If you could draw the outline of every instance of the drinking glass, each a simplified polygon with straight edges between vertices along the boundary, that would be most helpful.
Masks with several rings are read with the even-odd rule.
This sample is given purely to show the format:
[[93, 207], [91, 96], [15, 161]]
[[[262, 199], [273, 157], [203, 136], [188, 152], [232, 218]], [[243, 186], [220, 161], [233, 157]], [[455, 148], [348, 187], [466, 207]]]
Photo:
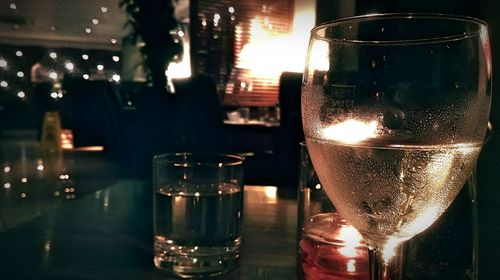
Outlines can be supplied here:
[[335, 21], [318, 26], [312, 29], [302, 88], [302, 116], [307, 145], [315, 170], [325, 191], [341, 215], [360, 232], [370, 249], [371, 265], [371, 279], [400, 279], [400, 265], [391, 263], [400, 244], [428, 228], [446, 210], [471, 174], [482, 146], [487, 126], [491, 100], [491, 57], [486, 23], [474, 18], [434, 14], [374, 14]]
[[210, 275], [217, 275], [235, 269], [238, 264], [241, 235], [240, 227], [242, 215], [243, 197], [243, 158], [235, 155], [200, 153], [159, 154], [153, 158], [154, 215], [154, 260], [155, 266], [172, 274], [185, 278], [204, 277]]

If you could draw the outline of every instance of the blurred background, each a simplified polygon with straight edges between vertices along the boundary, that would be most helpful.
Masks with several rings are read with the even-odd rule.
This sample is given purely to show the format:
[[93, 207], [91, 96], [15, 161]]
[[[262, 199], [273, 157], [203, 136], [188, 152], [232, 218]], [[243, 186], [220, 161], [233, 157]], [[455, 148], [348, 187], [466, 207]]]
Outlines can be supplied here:
[[[150, 177], [151, 156], [156, 153], [174, 151], [221, 151], [241, 154], [247, 158], [245, 174], [247, 184], [275, 185], [284, 188], [297, 188], [299, 143], [302, 139], [300, 116], [300, 84], [310, 29], [316, 24], [340, 18], [371, 13], [394, 12], [427, 12], [465, 15], [479, 18], [489, 22], [494, 70], [500, 65], [500, 19], [496, 13], [500, 8], [500, 2], [491, 0], [388, 0], [384, 1], [364, 0], [173, 0], [173, 12], [165, 14], [165, 18], [174, 18], [174, 25], [166, 31], [163, 25], [145, 25], [151, 33], [167, 34], [175, 49], [164, 70], [169, 90], [161, 93], [155, 87], [144, 56], [148, 30], [138, 31], [124, 3], [133, 1], [105, 0], [0, 0], [0, 159], [7, 174], [14, 157], [39, 159], [28, 154], [47, 142], [47, 130], [57, 131], [56, 146], [68, 157], [81, 151], [95, 151], [84, 167], [92, 166], [95, 170], [94, 180], [108, 180], [122, 176]], [[499, 75], [494, 75], [491, 120], [494, 135], [486, 146], [478, 163], [478, 184], [480, 250], [482, 257], [500, 259], [500, 224], [494, 213], [500, 205], [500, 184], [498, 153], [499, 141], [495, 131], [500, 125], [498, 87]], [[480, 279], [494, 279], [495, 268], [479, 264]], [[46, 112], [57, 112], [56, 119], [47, 119]], [[4, 175], [4, 189], [12, 187]], [[81, 195], [91, 191], [79, 189]], [[163, 1], [150, 1], [153, 6]]]

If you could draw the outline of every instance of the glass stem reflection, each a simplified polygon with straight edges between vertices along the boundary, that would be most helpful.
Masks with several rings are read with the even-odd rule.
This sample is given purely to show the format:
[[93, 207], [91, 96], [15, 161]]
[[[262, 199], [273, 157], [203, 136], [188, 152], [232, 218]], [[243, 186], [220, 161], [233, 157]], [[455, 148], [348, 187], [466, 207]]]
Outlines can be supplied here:
[[393, 257], [386, 262], [384, 260], [381, 255], [380, 251], [376, 249], [369, 249], [370, 274], [370, 280], [402, 280], [401, 273], [401, 259], [399, 256], [399, 254]]

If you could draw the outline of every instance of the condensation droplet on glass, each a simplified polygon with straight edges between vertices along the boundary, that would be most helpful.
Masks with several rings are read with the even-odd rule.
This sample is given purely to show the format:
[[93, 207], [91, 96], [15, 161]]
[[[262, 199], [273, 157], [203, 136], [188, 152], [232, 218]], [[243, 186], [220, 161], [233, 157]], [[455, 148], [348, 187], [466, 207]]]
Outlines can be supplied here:
[[350, 25], [349, 24], [348, 29], [352, 29], [352, 25]]
[[430, 51], [431, 56], [432, 54], [433, 56], [435, 52], [432, 48]]
[[384, 32], [385, 30], [385, 28], [383, 26], [381, 29], [381, 32]]
[[459, 84], [460, 83], [456, 82], [455, 81], [454, 86], [457, 90], [459, 88]]
[[371, 62], [371, 67], [374, 68], [376, 67], [376, 63], [373, 59]]

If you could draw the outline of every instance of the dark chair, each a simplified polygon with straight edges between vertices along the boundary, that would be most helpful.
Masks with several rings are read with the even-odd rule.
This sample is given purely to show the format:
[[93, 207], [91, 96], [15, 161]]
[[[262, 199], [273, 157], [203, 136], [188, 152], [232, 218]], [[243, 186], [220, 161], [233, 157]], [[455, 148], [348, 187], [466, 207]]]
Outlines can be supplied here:
[[113, 110], [115, 94], [114, 83], [106, 81], [91, 81], [78, 78], [65, 78], [63, 85], [64, 90], [67, 92], [70, 103], [71, 116], [68, 122], [73, 132], [73, 141], [75, 147], [90, 146], [104, 146], [105, 149], [110, 147], [113, 139], [117, 137], [118, 127], [118, 121], [113, 113]]
[[276, 155], [278, 159], [278, 167], [279, 185], [284, 187], [297, 188], [300, 158], [300, 142], [304, 140], [301, 115], [301, 91], [302, 73], [285, 72], [280, 76], [279, 87], [280, 121], [280, 126], [275, 147]]
[[199, 75], [186, 79], [180, 79], [174, 81], [176, 104], [176, 123], [177, 139], [176, 148], [179, 151], [196, 152], [222, 152], [224, 149], [225, 137], [223, 125], [221, 105], [218, 96], [215, 83], [212, 77]]
[[169, 152], [175, 152], [176, 127], [175, 106], [175, 102], [174, 95], [164, 92], [159, 92], [153, 88], [142, 83], [135, 83], [125, 86], [121, 86], [120, 93], [121, 100], [127, 102], [121, 105], [123, 117], [120, 129], [120, 164], [131, 174], [146, 178], [150, 178], [152, 169], [152, 159], [154, 155]]

